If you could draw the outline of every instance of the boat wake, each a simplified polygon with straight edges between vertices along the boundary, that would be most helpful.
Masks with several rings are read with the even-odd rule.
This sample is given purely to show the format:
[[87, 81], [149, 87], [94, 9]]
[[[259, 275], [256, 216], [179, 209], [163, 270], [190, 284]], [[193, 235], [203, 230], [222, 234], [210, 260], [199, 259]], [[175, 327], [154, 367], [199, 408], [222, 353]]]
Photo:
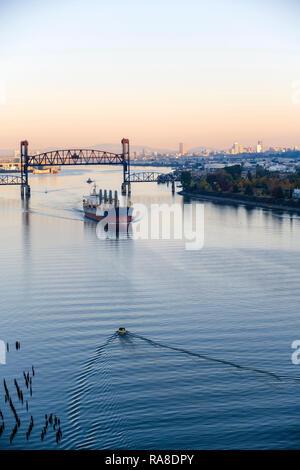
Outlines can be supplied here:
[[139, 335], [135, 333], [127, 332], [127, 334], [131, 336], [142, 340], [154, 346], [171, 350], [190, 356], [195, 357], [209, 361], [224, 364], [237, 369], [250, 371], [252, 372], [269, 376], [280, 382], [287, 378], [286, 376], [282, 376], [272, 372], [265, 370], [248, 366], [238, 364], [234, 362], [216, 358], [203, 354], [190, 351], [186, 349], [167, 345], [152, 340], [143, 336]]
[[[66, 435], [68, 448], [71, 446], [80, 449], [96, 449], [99, 445], [99, 441], [101, 438], [101, 448], [112, 448], [116, 447], [129, 448], [128, 439], [121, 431], [121, 415], [118, 405], [118, 401], [112, 389], [110, 377], [108, 371], [108, 353], [107, 348], [118, 336], [117, 331], [107, 339], [106, 342], [99, 346], [89, 360], [85, 362], [82, 369], [76, 378], [76, 389], [72, 391], [69, 402], [69, 417], [73, 428], [69, 435]], [[93, 411], [93, 417], [87, 421], [85, 419], [85, 407], [92, 407]], [[111, 435], [111, 429], [119, 429], [117, 435]]]
[[[77, 376], [75, 389], [70, 393], [69, 408], [69, 417], [73, 426], [66, 437], [68, 441], [67, 445], [81, 449], [95, 449], [101, 443], [101, 448], [130, 448], [128, 434], [122, 431], [122, 413], [119, 407], [119, 399], [111, 384], [111, 377], [108, 371], [111, 356], [108, 348], [118, 336], [128, 345], [134, 345], [136, 339], [143, 341], [154, 347], [167, 349], [187, 356], [225, 365], [236, 370], [242, 370], [267, 377], [283, 384], [286, 381], [300, 382], [300, 378], [281, 375], [264, 369], [243, 365], [224, 359], [212, 357], [208, 355], [191, 351], [187, 349], [164, 344], [127, 330], [125, 335], [119, 335], [118, 331], [113, 334], [101, 345], [95, 351], [89, 359], [84, 364], [80, 372]], [[85, 407], [93, 407], [93, 416], [89, 423], [85, 421]], [[118, 429], [117, 433], [113, 437], [111, 433], [112, 429]]]

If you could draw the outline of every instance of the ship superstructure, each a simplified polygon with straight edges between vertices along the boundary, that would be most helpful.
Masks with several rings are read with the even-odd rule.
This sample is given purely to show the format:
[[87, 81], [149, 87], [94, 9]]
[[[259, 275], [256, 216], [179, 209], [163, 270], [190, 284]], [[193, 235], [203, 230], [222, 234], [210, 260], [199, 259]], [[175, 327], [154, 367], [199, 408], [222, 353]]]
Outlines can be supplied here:
[[108, 224], [128, 224], [132, 221], [133, 207], [130, 201], [126, 205], [121, 205], [119, 200], [117, 191], [115, 191], [113, 197], [111, 189], [110, 191], [100, 189], [98, 192], [96, 184], [94, 184], [90, 196], [83, 196], [83, 209], [86, 217], [93, 220], [100, 221], [105, 218]]

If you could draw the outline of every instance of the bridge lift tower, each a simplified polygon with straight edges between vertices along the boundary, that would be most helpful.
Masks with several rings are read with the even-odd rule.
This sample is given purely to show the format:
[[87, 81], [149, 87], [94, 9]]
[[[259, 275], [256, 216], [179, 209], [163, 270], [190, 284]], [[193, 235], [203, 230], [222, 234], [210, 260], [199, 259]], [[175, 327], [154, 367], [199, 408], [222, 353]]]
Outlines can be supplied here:
[[24, 194], [26, 198], [30, 198], [30, 187], [28, 183], [28, 141], [24, 140], [26, 141], [21, 141], [20, 147], [21, 163], [21, 197], [24, 198]]
[[125, 138], [123, 138], [121, 142], [122, 144], [123, 156], [124, 160], [123, 169], [123, 173], [122, 194], [126, 196], [126, 185], [127, 187], [128, 195], [132, 194], [131, 193], [130, 171], [130, 154], [129, 143], [129, 139]]

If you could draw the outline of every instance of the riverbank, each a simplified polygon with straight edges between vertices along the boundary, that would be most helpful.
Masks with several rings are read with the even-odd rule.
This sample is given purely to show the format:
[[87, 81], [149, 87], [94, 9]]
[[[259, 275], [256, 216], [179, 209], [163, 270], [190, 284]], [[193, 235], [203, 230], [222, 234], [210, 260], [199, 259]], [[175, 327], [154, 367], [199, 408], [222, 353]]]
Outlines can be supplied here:
[[279, 204], [270, 199], [265, 201], [261, 201], [257, 199], [249, 199], [245, 197], [237, 196], [233, 194], [229, 195], [216, 193], [212, 192], [199, 192], [195, 193], [182, 190], [178, 194], [195, 199], [204, 200], [226, 204], [243, 205], [259, 208], [263, 208], [271, 210], [277, 210], [293, 212], [300, 213], [300, 206], [294, 205]]

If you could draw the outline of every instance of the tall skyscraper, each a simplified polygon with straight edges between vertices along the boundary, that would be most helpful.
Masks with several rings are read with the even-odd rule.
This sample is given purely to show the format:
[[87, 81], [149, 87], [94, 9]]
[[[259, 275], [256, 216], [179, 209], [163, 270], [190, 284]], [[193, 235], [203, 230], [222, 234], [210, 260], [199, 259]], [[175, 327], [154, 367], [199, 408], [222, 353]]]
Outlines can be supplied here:
[[239, 153], [239, 146], [238, 142], [234, 142], [232, 149], [232, 154], [236, 154], [235, 155]]
[[262, 153], [263, 151], [263, 143], [262, 141], [258, 141], [256, 149], [257, 153]]
[[182, 143], [179, 143], [179, 153], [183, 155], [187, 154], [186, 153], [186, 144], [184, 142], [180, 142]]

